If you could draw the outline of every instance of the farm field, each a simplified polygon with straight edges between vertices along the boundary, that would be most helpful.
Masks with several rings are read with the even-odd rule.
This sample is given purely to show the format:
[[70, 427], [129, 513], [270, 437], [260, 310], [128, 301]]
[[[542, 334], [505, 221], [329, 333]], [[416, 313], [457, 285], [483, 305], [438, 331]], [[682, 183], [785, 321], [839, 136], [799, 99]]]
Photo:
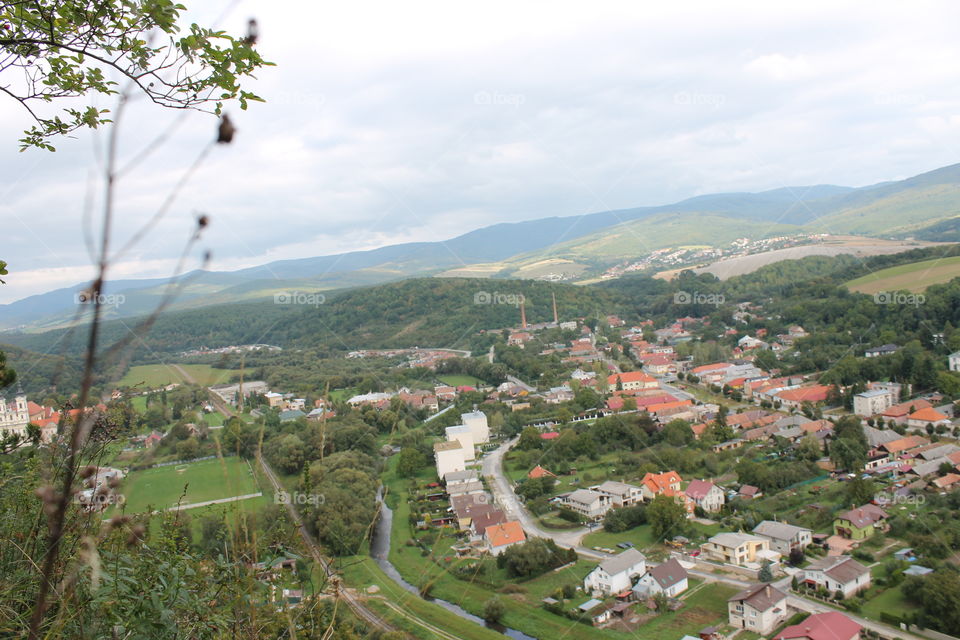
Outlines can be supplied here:
[[[169, 384], [186, 382], [182, 374], [174, 366], [163, 364], [155, 365], [140, 365], [131, 367], [119, 382], [117, 386], [139, 386], [147, 389], [165, 386]], [[205, 386], [224, 383], [228, 381], [234, 371], [226, 369], [216, 369], [209, 365], [203, 364], [176, 365], [184, 371], [199, 384]]]
[[960, 275], [960, 256], [940, 259], [923, 261], [887, 268], [847, 282], [846, 287], [850, 290], [866, 294], [871, 294], [883, 291], [893, 291], [904, 290], [912, 292], [921, 292], [931, 285], [946, 282]]
[[181, 465], [172, 465], [131, 472], [124, 480], [121, 490], [126, 499], [125, 510], [129, 513], [146, 511], [148, 506], [156, 510], [165, 509], [178, 503], [191, 504], [258, 492], [257, 484], [246, 461], [238, 457], [229, 457]]
[[485, 385], [485, 382], [472, 376], [461, 374], [450, 374], [438, 376], [438, 379], [445, 384], [451, 386], [470, 386], [477, 387]]

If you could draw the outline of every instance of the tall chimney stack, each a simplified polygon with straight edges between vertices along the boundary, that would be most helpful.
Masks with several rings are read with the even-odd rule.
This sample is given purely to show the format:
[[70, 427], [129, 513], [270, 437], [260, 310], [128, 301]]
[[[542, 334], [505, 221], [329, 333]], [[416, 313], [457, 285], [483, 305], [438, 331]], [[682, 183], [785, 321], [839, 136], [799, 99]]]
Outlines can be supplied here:
[[553, 307], [553, 311], [554, 323], [557, 325], [559, 325], [557, 306], [556, 300], [555, 293], [552, 294]]
[[521, 324], [523, 329], [527, 329], [527, 323], [525, 315], [525, 306], [523, 301], [522, 300], [520, 305], [521, 317]]

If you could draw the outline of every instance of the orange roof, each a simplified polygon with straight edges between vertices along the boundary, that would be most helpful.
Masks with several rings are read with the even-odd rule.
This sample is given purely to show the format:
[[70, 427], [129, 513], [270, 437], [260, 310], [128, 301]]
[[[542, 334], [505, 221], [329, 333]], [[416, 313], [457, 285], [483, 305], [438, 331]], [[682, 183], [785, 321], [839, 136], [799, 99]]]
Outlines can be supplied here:
[[497, 547], [522, 542], [526, 540], [522, 527], [518, 521], [510, 521], [500, 524], [488, 526], [485, 530], [485, 536], [492, 547]]
[[646, 473], [642, 480], [642, 484], [646, 485], [649, 490], [655, 494], [664, 493], [671, 490], [670, 485], [674, 483], [678, 483], [682, 482], [681, 476], [675, 471], [671, 470], [660, 474]]
[[615, 385], [617, 382], [618, 377], [622, 383], [637, 382], [656, 382], [656, 379], [649, 375], [641, 371], [635, 371], [631, 372], [625, 372], [608, 376], [608, 384]]
[[683, 400], [669, 402], [657, 403], [646, 406], [645, 409], [650, 413], [654, 413], [680, 407], [692, 405], [692, 400], [687, 399]]
[[815, 385], [807, 387], [787, 390], [778, 393], [778, 397], [784, 400], [796, 402], [809, 402], [813, 403], [825, 401], [831, 388], [830, 386], [822, 385]]
[[731, 366], [730, 364], [726, 363], [716, 363], [714, 364], [703, 365], [693, 368], [691, 371], [692, 373], [697, 374], [710, 371], [725, 369]]
[[534, 479], [536, 478], [540, 478], [545, 476], [556, 477], [555, 474], [545, 469], [542, 466], [538, 465], [528, 473], [528, 478]]
[[947, 416], [929, 407], [927, 408], [923, 408], [908, 416], [908, 420], [916, 420], [926, 422], [938, 422], [948, 420]]
[[911, 449], [928, 444], [929, 441], [922, 437], [915, 435], [911, 435], [891, 441], [881, 445], [881, 447], [891, 453], [896, 453]]
[[907, 415], [912, 411], [915, 411], [926, 408], [931, 408], [932, 406], [929, 402], [923, 399], [918, 399], [891, 406], [880, 415], [888, 417], [899, 417]]
[[706, 431], [708, 425], [705, 423], [697, 423], [690, 426], [692, 431], [697, 439]]

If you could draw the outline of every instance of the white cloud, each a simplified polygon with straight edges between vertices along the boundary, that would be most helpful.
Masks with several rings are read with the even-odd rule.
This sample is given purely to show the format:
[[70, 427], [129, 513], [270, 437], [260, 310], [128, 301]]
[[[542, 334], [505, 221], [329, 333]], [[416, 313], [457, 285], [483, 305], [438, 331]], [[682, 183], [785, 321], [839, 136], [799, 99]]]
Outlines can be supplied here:
[[[921, 13], [897, 2], [875, 2], [867, 13], [859, 3], [817, 1], [793, 6], [743, 1], [666, 3], [603, 2], [586, 9], [574, 2], [510, 3], [497, 0], [472, 7], [436, 1], [407, 5], [371, 1], [333, 5], [238, 4], [223, 26], [237, 32], [253, 10], [261, 26], [260, 51], [279, 66], [262, 71], [252, 85], [269, 103], [229, 112], [240, 128], [234, 145], [216, 148], [151, 235], [116, 271], [125, 277], [164, 274], [189, 234], [197, 211], [213, 219], [202, 245], [213, 250], [215, 269], [249, 266], [266, 260], [327, 254], [411, 240], [442, 240], [492, 223], [669, 202], [701, 193], [826, 183], [859, 185], [906, 176], [958, 161], [960, 94], [955, 65], [960, 53], [952, 28], [960, 16], [960, 5], [931, 1]], [[12, 265], [9, 285], [0, 287], [0, 303], [79, 280], [88, 262], [82, 214], [89, 175], [96, 168], [93, 135], [62, 141], [56, 154], [16, 151], [16, 139], [28, 122], [17, 106], [0, 99], [0, 257]], [[215, 122], [196, 114], [183, 120], [168, 144], [121, 182], [114, 247], [121, 245], [156, 208], [213, 134]], [[128, 116], [122, 140], [127, 157], [179, 116], [137, 104]], [[197, 21], [206, 22], [220, 9], [198, 4]]]

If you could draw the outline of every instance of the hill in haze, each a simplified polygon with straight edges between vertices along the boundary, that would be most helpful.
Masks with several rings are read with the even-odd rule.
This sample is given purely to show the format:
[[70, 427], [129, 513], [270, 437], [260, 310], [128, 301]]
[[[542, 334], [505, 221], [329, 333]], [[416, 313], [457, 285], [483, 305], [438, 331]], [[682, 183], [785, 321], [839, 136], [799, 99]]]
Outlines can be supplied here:
[[[194, 272], [173, 307], [179, 310], [246, 301], [270, 300], [276, 294], [287, 291], [332, 291], [419, 276], [447, 275], [498, 278], [537, 278], [558, 276], [571, 281], [588, 278], [621, 261], [643, 256], [656, 249], [697, 245], [720, 247], [739, 237], [754, 239], [794, 233], [822, 233], [925, 238], [936, 234], [935, 229], [960, 215], [960, 165], [952, 165], [904, 180], [857, 188], [828, 185], [788, 187], [757, 193], [731, 193], [697, 196], [678, 203], [492, 225], [445, 241], [399, 244], [366, 251], [275, 262], [230, 272]], [[83, 286], [78, 284], [0, 306], [0, 330], [18, 328], [31, 330], [61, 326], [73, 321], [78, 309], [74, 296]], [[161, 299], [166, 280], [113, 281], [107, 293], [123, 295], [123, 304], [106, 310], [108, 318], [134, 317], [150, 311]]]

